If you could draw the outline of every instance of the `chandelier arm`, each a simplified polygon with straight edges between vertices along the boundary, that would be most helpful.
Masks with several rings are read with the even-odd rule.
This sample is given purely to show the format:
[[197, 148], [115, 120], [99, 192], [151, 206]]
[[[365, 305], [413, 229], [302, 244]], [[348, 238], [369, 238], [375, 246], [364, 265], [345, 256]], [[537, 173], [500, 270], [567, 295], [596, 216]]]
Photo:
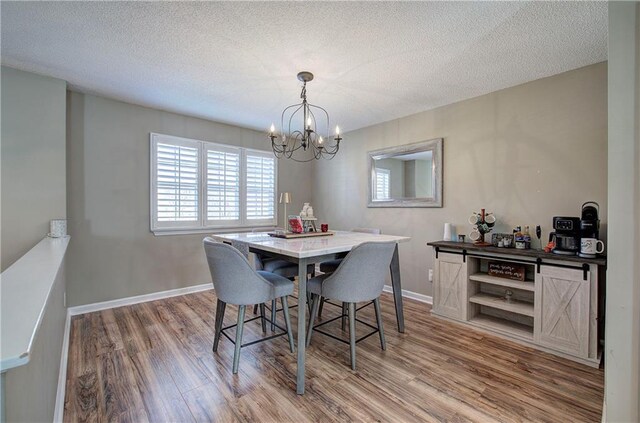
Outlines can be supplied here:
[[290, 148], [288, 149], [292, 152], [304, 147], [303, 146], [300, 141], [300, 137], [304, 135], [301, 132], [297, 130], [293, 132], [289, 138], [289, 140], [292, 140], [292, 144]]
[[299, 104], [294, 104], [289, 106], [283, 110], [281, 117], [281, 126], [283, 132], [284, 130], [284, 122], [285, 116], [288, 110], [292, 108], [297, 107], [295, 111], [293, 111], [289, 117], [289, 132], [291, 132], [291, 121], [292, 119], [296, 114], [304, 105], [304, 103], [297, 103]]
[[339, 148], [339, 143], [336, 143], [331, 146], [324, 147], [328, 152], [333, 154], [337, 153], [337, 152]]
[[330, 118], [328, 112], [323, 107], [319, 106], [309, 103], [309, 107], [311, 108], [312, 107], [321, 110], [325, 115], [327, 124], [326, 128], [327, 132], [326, 131], [326, 136], [329, 137], [330, 125]]

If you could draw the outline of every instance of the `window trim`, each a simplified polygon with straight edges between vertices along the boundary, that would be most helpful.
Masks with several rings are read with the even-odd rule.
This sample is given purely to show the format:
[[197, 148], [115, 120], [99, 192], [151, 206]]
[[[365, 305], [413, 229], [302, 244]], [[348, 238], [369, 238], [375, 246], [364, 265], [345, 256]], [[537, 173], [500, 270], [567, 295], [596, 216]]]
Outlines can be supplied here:
[[[268, 229], [277, 227], [278, 217], [277, 192], [278, 188], [278, 161], [270, 151], [251, 148], [246, 148], [233, 145], [187, 138], [151, 132], [149, 137], [150, 165], [149, 182], [150, 186], [149, 205], [149, 212], [150, 231], [157, 235], [174, 235], [219, 232], [246, 231], [253, 229]], [[189, 147], [198, 146], [199, 159], [198, 164], [199, 179], [198, 192], [199, 205], [198, 209], [199, 219], [195, 222], [157, 222], [157, 186], [156, 181], [157, 165], [156, 160], [157, 144], [164, 141]], [[240, 152], [240, 219], [213, 224], [208, 219], [207, 211], [206, 172], [207, 151], [216, 146], [224, 150], [234, 150]], [[274, 158], [274, 193], [273, 197], [274, 209], [274, 219], [247, 220], [246, 199], [246, 171], [246, 155], [251, 152]]]

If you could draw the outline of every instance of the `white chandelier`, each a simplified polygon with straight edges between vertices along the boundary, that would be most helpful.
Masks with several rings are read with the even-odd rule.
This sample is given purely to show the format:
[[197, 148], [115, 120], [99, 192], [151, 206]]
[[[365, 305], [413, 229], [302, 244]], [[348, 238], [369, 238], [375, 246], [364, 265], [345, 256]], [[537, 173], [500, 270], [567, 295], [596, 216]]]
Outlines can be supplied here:
[[[329, 115], [325, 109], [307, 102], [306, 91], [306, 84], [314, 78], [311, 72], [304, 71], [297, 74], [298, 79], [304, 83], [300, 96], [303, 102], [286, 107], [281, 116], [281, 133], [276, 136], [274, 123], [271, 125], [269, 136], [271, 140], [273, 152], [277, 158], [286, 158], [301, 162], [307, 162], [320, 159], [332, 159], [338, 152], [341, 140], [339, 126], [335, 127], [335, 135], [331, 144], [327, 142], [329, 138]], [[327, 136], [320, 136], [321, 131]]]

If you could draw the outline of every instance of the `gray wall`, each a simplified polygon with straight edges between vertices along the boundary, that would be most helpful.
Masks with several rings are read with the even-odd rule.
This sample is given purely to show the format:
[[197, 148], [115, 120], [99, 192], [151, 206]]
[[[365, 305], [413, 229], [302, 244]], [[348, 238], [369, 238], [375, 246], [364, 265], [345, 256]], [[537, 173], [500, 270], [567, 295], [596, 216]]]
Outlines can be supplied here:
[[7, 422], [53, 422], [54, 414], [62, 345], [64, 334], [66, 311], [64, 304], [65, 274], [64, 264], [59, 271], [50, 293], [41, 325], [37, 333], [32, 349], [31, 357], [28, 364], [8, 371], [5, 375], [5, 416]]
[[[69, 232], [73, 240], [70, 246], [68, 265], [68, 301], [70, 306], [98, 302], [211, 282], [201, 242], [205, 235], [154, 236], [149, 229], [149, 133], [153, 132], [266, 150], [270, 149], [270, 143], [265, 133], [148, 108], [75, 92], [69, 92], [67, 106], [68, 208]], [[298, 213], [304, 202], [311, 201], [310, 188], [314, 165], [281, 160], [279, 164], [278, 181], [279, 190], [292, 192], [293, 202], [287, 212]], [[280, 206], [278, 221], [282, 221], [282, 206]]]
[[432, 160], [427, 160], [422, 159], [418, 160], [408, 160], [403, 162], [404, 166], [405, 193], [404, 197], [412, 198], [411, 197], [423, 198], [432, 196], [432, 182], [431, 174]]
[[415, 161], [415, 172], [416, 194], [417, 197], [429, 197], [433, 196], [433, 182], [432, 173], [433, 159], [421, 159]]
[[605, 341], [605, 392], [606, 414], [604, 422], [636, 422], [640, 420], [640, 263], [640, 224], [638, 220], [640, 213], [640, 5], [636, 3], [611, 2], [609, 6], [609, 141], [608, 150], [609, 172], [609, 212], [611, 223], [609, 227]]
[[[498, 221], [497, 232], [510, 231], [513, 225], [543, 225], [543, 240], [551, 229], [552, 217], [558, 215], [578, 216], [583, 202], [593, 200], [600, 204], [603, 226], [606, 232], [607, 205], [607, 64], [601, 63], [362, 129], [345, 134], [338, 157], [331, 161], [317, 162], [316, 167], [317, 175], [332, 175], [314, 179], [313, 200], [317, 211], [336, 229], [350, 229], [354, 227], [379, 227], [385, 233], [412, 237], [411, 242], [401, 244], [400, 249], [403, 288], [430, 296], [432, 289], [426, 273], [433, 266], [433, 253], [426, 242], [442, 239], [444, 222], [455, 224], [457, 232], [469, 234], [471, 228], [467, 221], [470, 214], [483, 208], [496, 213]], [[367, 151], [431, 139], [444, 137], [444, 208], [395, 209], [367, 208]]]
[[49, 219], [66, 218], [65, 116], [66, 82], [21, 71], [2, 66], [1, 71], [1, 205], [1, 271], [8, 267], [41, 240], [49, 232]]

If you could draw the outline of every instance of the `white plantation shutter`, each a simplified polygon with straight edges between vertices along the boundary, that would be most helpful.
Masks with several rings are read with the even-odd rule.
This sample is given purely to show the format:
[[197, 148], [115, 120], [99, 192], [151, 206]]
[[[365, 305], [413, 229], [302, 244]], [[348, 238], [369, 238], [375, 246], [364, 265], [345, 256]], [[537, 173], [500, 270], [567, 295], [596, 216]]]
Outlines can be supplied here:
[[164, 223], [168, 226], [183, 226], [199, 222], [199, 152], [197, 144], [182, 143], [180, 145], [158, 142], [156, 146], [155, 169], [155, 176], [156, 195], [155, 202], [156, 218], [158, 223]]
[[206, 180], [207, 202], [207, 211], [206, 215], [208, 221], [230, 221], [239, 222], [241, 215], [240, 210], [241, 162], [241, 150], [219, 146], [207, 147], [206, 148]]
[[375, 174], [376, 172], [376, 199], [381, 200], [390, 199], [390, 171], [387, 169], [376, 169]]
[[275, 217], [275, 199], [276, 179], [275, 158], [271, 155], [264, 153], [253, 151], [247, 151], [246, 156], [246, 214], [247, 220], [267, 220], [274, 221]]
[[159, 134], [150, 133], [151, 167], [150, 227], [155, 234], [167, 233], [202, 232], [217, 228], [272, 226], [276, 224], [276, 206], [277, 162], [270, 152], [253, 150], [238, 147]]

